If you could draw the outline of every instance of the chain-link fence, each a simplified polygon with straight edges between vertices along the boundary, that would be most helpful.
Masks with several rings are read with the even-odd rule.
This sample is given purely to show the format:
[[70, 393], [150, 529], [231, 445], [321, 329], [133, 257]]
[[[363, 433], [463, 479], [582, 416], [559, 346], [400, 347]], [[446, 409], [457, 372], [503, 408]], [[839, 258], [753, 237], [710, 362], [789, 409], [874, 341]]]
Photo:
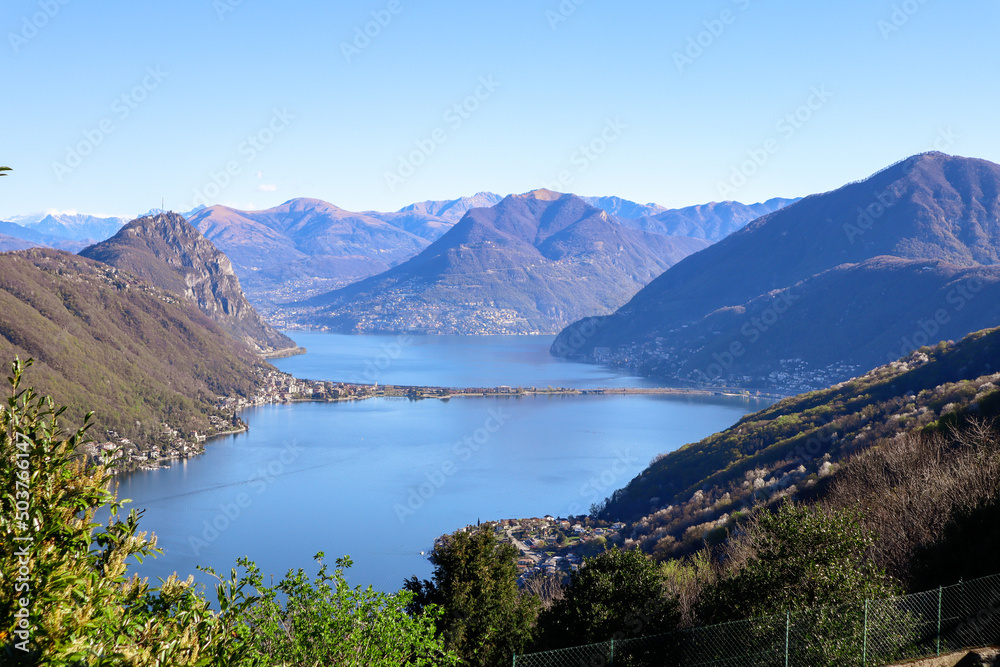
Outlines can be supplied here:
[[514, 657], [514, 667], [691, 667], [702, 666], [725, 667], [874, 667], [897, 661], [934, 656], [958, 650], [1000, 643], [1000, 574], [917, 594], [854, 604], [794, 611], [781, 615], [678, 631], [662, 635], [613, 641]]

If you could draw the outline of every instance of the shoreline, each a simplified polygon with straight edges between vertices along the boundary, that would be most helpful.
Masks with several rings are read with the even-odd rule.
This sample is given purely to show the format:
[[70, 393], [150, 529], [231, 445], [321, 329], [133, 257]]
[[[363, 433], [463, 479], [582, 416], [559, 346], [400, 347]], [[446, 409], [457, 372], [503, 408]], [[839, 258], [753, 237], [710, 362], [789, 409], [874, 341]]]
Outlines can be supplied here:
[[644, 387], [613, 387], [579, 388], [555, 387], [550, 388], [497, 386], [493, 387], [448, 387], [417, 385], [374, 385], [305, 380], [295, 381], [317, 385], [335, 384], [350, 395], [330, 397], [324, 395], [292, 396], [273, 401], [271, 403], [334, 402], [348, 400], [362, 400], [379, 397], [397, 397], [418, 400], [434, 399], [445, 400], [452, 398], [467, 397], [481, 398], [492, 397], [553, 396], [616, 396], [668, 395], [683, 396], [717, 396], [756, 399], [781, 400], [792, 395], [778, 392], [725, 387], [713, 388]]
[[243, 422], [243, 426], [239, 428], [219, 432], [203, 436], [205, 439], [196, 444], [201, 445], [201, 450], [189, 453], [185, 451], [185, 455], [162, 458], [157, 460], [154, 465], [141, 464], [125, 469], [116, 471], [112, 474], [113, 478], [120, 478], [132, 473], [139, 472], [148, 472], [158, 470], [168, 469], [178, 462], [183, 461], [191, 460], [205, 453], [205, 446], [214, 440], [227, 436], [240, 434], [249, 432], [249, 425]]
[[295, 346], [261, 354], [259, 356], [264, 360], [285, 358], [307, 354], [308, 349], [300, 346]]
[[[287, 405], [299, 403], [334, 403], [383, 398], [448, 401], [453, 398], [513, 398], [559, 396], [660, 396], [721, 397], [778, 401], [788, 396], [784, 394], [727, 387], [709, 388], [647, 387], [550, 388], [498, 386], [494, 387], [444, 387], [417, 385], [396, 385], [360, 384], [313, 380], [302, 380], [283, 373], [282, 384], [271, 387], [268, 392], [250, 403], [234, 408], [234, 414], [238, 416], [246, 410], [267, 405]], [[179, 461], [192, 460], [205, 453], [205, 446], [220, 438], [249, 432], [249, 425], [242, 421], [241, 427], [207, 435], [198, 443], [200, 450], [182, 456], [159, 459], [155, 465], [142, 465], [115, 473], [116, 477], [134, 472], [167, 469]]]

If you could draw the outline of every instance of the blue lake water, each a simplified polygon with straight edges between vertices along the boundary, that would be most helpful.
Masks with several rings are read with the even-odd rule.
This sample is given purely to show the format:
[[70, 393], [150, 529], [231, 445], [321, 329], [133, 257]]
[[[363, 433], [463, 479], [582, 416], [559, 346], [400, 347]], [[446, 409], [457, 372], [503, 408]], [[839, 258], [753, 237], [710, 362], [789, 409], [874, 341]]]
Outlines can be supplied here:
[[[625, 396], [539, 396], [440, 400], [376, 399], [354, 402], [271, 405], [243, 412], [250, 433], [213, 440], [204, 455], [164, 470], [133, 473], [121, 481], [119, 495], [145, 511], [141, 528], [156, 533], [165, 554], [138, 567], [140, 574], [157, 578], [175, 571], [209, 581], [194, 568], [206, 564], [227, 572], [243, 554], [254, 558], [264, 571], [280, 576], [291, 568], [303, 567], [315, 574], [311, 556], [322, 550], [331, 558], [349, 553], [355, 564], [349, 575], [352, 582], [395, 591], [409, 575], [429, 576], [432, 568], [421, 551], [430, 551], [435, 537], [479, 520], [535, 516], [580, 514], [630, 480], [655, 456], [730, 426], [746, 413], [765, 407], [770, 402], [732, 397]], [[348, 336], [291, 332], [298, 343], [310, 349], [308, 355], [275, 361], [277, 367], [303, 378], [447, 386], [650, 386], [650, 382], [598, 367], [561, 361], [547, 355], [553, 337], [442, 337]]]
[[668, 386], [653, 380], [631, 376], [609, 368], [566, 361], [548, 354], [555, 336], [353, 336], [321, 333], [287, 332], [302, 346], [308, 348], [308, 354], [275, 361], [275, 366], [303, 379], [337, 379], [341, 381], [369, 384], [426, 385], [455, 387], [500, 386], [517, 386], [590, 388], [603, 387], [653, 387]]

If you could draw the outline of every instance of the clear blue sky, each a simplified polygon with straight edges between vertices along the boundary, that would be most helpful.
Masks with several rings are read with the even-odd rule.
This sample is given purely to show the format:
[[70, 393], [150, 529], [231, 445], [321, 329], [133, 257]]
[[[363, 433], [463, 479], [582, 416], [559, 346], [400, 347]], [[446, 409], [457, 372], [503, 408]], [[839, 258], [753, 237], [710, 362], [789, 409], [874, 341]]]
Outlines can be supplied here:
[[[199, 194], [211, 202], [262, 209], [300, 195], [321, 198], [351, 210], [393, 210], [416, 200], [451, 198], [484, 190], [506, 194], [548, 186], [585, 195], [612, 195], [674, 207], [723, 199], [750, 201], [829, 190], [909, 155], [934, 148], [1000, 162], [1000, 134], [997, 130], [1000, 4], [993, 0], [843, 0], [815, 3], [786, 0], [641, 1], [575, 0], [356, 1], [174, 0], [170, 2], [86, 2], [82, 0], [6, 0], [2, 6], [0, 163], [15, 170], [0, 182], [0, 218], [49, 209], [128, 215], [160, 205], [187, 211]], [[367, 26], [370, 42], [355, 38]], [[758, 164], [739, 166], [756, 153]]]

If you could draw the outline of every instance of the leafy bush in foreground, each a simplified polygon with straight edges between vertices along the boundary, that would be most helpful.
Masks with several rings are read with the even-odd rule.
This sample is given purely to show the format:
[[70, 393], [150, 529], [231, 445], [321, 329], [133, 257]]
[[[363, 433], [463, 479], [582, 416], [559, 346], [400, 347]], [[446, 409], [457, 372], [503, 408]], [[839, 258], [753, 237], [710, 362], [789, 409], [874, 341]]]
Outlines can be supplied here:
[[[0, 626], [4, 664], [88, 665], [182, 665], [229, 664], [228, 647], [222, 640], [231, 619], [228, 615], [212, 613], [206, 600], [192, 586], [193, 579], [181, 580], [173, 575], [155, 590], [144, 580], [128, 575], [126, 561], [131, 556], [144, 557], [156, 554], [155, 540], [138, 531], [139, 511], [120, 517], [121, 504], [108, 488], [111, 477], [106, 466], [86, 469], [71, 457], [75, 447], [82, 441], [90, 422], [69, 437], [61, 431], [57, 420], [62, 413], [50, 399], [21, 388], [21, 375], [29, 363], [13, 362], [10, 396], [0, 411]], [[93, 522], [96, 510], [107, 505], [111, 512], [106, 526]]]
[[[55, 407], [52, 399], [21, 388], [22, 373], [32, 361], [12, 363], [11, 395], [0, 408], [0, 662], [4, 665], [171, 667], [262, 665], [448, 665], [457, 662], [434, 637], [435, 609], [411, 617], [403, 611], [411, 599], [408, 593], [389, 595], [348, 587], [342, 574], [350, 559], [340, 559], [332, 577], [323, 566], [314, 585], [300, 572], [290, 574], [273, 588], [263, 586], [260, 573], [250, 560], [240, 561], [248, 572], [240, 578], [235, 570], [216, 587], [220, 610], [215, 611], [190, 577], [183, 581], [174, 574], [155, 588], [128, 571], [127, 560], [159, 554], [155, 539], [138, 530], [141, 511], [121, 517], [121, 502], [109, 488], [111, 477], [107, 466], [87, 467], [72, 454], [84, 440], [89, 423], [70, 436], [61, 431], [58, 420], [64, 409]], [[93, 522], [96, 512], [106, 507], [111, 511], [106, 525]]]
[[258, 592], [253, 604], [249, 606], [239, 633], [248, 646], [249, 655], [242, 664], [258, 667], [281, 665], [421, 666], [458, 664], [458, 656], [444, 650], [443, 643], [435, 638], [435, 623], [442, 614], [438, 608], [429, 608], [425, 614], [410, 616], [405, 610], [413, 600], [413, 594], [405, 591], [390, 594], [349, 586], [343, 572], [353, 564], [349, 557], [337, 558], [335, 571], [330, 575], [320, 553], [315, 557], [321, 566], [315, 582], [309, 580], [304, 571], [291, 572], [275, 586], [265, 586], [260, 571], [252, 561], [241, 559], [240, 564], [248, 570], [246, 581]]

